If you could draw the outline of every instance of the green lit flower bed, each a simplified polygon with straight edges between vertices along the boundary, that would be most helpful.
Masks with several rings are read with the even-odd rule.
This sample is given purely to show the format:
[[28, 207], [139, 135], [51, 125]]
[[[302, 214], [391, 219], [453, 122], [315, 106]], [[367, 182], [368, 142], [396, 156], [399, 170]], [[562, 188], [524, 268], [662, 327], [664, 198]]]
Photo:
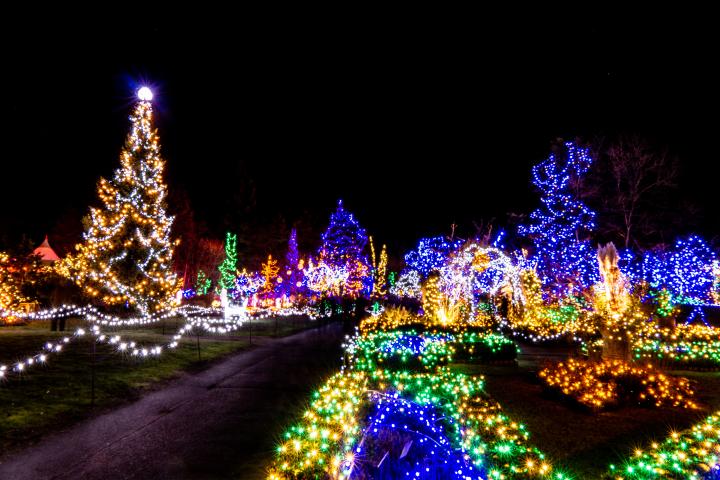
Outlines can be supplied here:
[[611, 465], [605, 478], [616, 480], [652, 480], [665, 479], [688, 480], [717, 480], [720, 476], [717, 465], [720, 460], [720, 412], [717, 412], [703, 421], [684, 431], [671, 433], [662, 443], [651, 443], [647, 449], [638, 449], [628, 458], [616, 465]]
[[474, 363], [513, 362], [517, 357], [518, 350], [515, 342], [498, 333], [483, 333], [468, 332], [457, 335], [453, 344], [455, 350], [455, 354], [453, 360], [457, 362]]
[[636, 359], [652, 362], [671, 369], [701, 369], [716, 370], [720, 369], [720, 336], [713, 327], [697, 326], [681, 326], [671, 332], [663, 331], [650, 338], [638, 338], [634, 345], [633, 354]]
[[[469, 359], [516, 358], [515, 344], [501, 335], [473, 332], [459, 334], [395, 331], [358, 334], [345, 344], [345, 367], [313, 395], [313, 402], [298, 424], [288, 430], [278, 448], [276, 460], [270, 469], [268, 478], [272, 480], [310, 478], [375, 478], [382, 462], [399, 478], [426, 476], [425, 465], [431, 465], [436, 478], [446, 478], [440, 470], [449, 468], [453, 479], [461, 470], [465, 478], [563, 480], [570, 478], [563, 473], [554, 470], [542, 452], [528, 443], [529, 433], [523, 424], [514, 421], [503, 413], [501, 407], [484, 392], [484, 377], [455, 372], [443, 365], [453, 361], [457, 349]], [[413, 464], [402, 454], [403, 448], [419, 428], [428, 428], [411, 452], [419, 460]], [[427, 435], [434, 436], [430, 454], [424, 458], [420, 452]], [[437, 461], [435, 449], [443, 459], [451, 459], [452, 465]], [[377, 478], [390, 478], [386, 472]], [[398, 468], [406, 470], [398, 477]]]
[[435, 334], [427, 333], [419, 334], [412, 330], [408, 331], [378, 332], [353, 338], [346, 346], [346, 361], [356, 369], [366, 371], [371, 371], [379, 367], [400, 370], [422, 371], [433, 369], [438, 366], [447, 364], [452, 360], [454, 352], [452, 345], [453, 337], [447, 334]]

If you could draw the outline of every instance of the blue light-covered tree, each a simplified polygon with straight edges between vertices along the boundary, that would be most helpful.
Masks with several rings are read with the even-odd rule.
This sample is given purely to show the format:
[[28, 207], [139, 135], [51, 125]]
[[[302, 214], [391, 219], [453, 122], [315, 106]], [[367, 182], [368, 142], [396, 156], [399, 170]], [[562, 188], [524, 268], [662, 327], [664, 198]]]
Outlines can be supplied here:
[[419, 241], [417, 248], [409, 252], [405, 256], [405, 261], [408, 269], [417, 271], [424, 278], [428, 276], [432, 271], [440, 269], [445, 263], [450, 253], [458, 249], [462, 243], [460, 240], [448, 241], [445, 237], [439, 236], [437, 237], [423, 238]]
[[366, 280], [372, 272], [366, 257], [363, 252], [368, 242], [366, 231], [360, 225], [353, 215], [343, 208], [342, 200], [340, 200], [335, 212], [331, 214], [329, 226], [322, 235], [322, 243], [319, 253], [320, 260], [332, 269], [340, 270], [345, 269], [349, 275], [342, 294], [357, 298], [363, 288]]
[[678, 239], [671, 250], [664, 252], [649, 251], [645, 253], [642, 264], [642, 272], [645, 280], [652, 286], [656, 288], [665, 288], [677, 298], [680, 303], [700, 303], [713, 302], [713, 287], [714, 279], [713, 264], [717, 259], [717, 255], [702, 238], [696, 235], [692, 235], [686, 238]]
[[528, 224], [519, 226], [519, 234], [532, 238], [534, 245], [533, 257], [537, 264], [537, 271], [545, 287], [554, 295], [561, 296], [589, 287], [597, 281], [597, 269], [595, 263], [595, 253], [588, 240], [589, 235], [595, 228], [595, 213], [586, 206], [578, 197], [576, 186], [589, 169], [593, 161], [587, 148], [580, 147], [571, 142], [565, 142], [563, 152], [553, 153], [544, 161], [534, 166], [532, 171], [533, 183], [541, 194], [541, 207], [531, 213]]
[[303, 276], [300, 267], [300, 256], [297, 241], [297, 233], [295, 228], [292, 228], [290, 234], [288, 241], [288, 248], [286, 256], [285, 272], [281, 275], [284, 279], [283, 286], [285, 294], [289, 296], [300, 292], [302, 285]]

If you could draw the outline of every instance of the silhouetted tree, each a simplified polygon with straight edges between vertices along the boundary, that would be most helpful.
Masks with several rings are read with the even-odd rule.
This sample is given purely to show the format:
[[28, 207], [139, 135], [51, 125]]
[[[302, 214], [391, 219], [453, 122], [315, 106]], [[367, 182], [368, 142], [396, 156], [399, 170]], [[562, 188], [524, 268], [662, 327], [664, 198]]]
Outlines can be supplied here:
[[663, 230], [673, 223], [663, 212], [670, 191], [676, 187], [678, 172], [678, 163], [676, 158], [670, 155], [666, 149], [657, 148], [651, 145], [644, 139], [635, 135], [626, 135], [610, 141], [596, 141], [597, 173], [602, 185], [602, 189], [591, 193], [601, 208], [602, 214], [599, 224], [601, 232], [608, 236], [621, 239], [625, 248], [646, 246], [664, 239]]

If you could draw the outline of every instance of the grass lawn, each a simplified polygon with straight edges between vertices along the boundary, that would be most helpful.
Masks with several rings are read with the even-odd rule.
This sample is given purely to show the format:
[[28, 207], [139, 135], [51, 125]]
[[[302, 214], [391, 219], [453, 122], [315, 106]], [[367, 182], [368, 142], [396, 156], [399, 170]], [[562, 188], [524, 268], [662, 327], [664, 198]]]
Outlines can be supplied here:
[[[0, 451], [20, 448], [39, 439], [50, 431], [64, 428], [94, 413], [136, 399], [145, 390], [156, 388], [184, 371], [201, 370], [221, 357], [250, 347], [250, 332], [253, 337], [284, 336], [313, 326], [318, 323], [300, 319], [280, 318], [276, 324], [275, 319], [253, 320], [250, 331], [247, 325], [230, 336], [200, 337], [200, 361], [198, 357], [197, 336], [186, 337], [175, 350], [165, 350], [160, 358], [136, 359], [116, 353], [114, 347], [98, 344], [94, 358], [95, 385], [93, 402], [93, 367], [92, 340], [87, 336], [76, 340], [67, 345], [62, 353], [50, 356], [46, 365], [33, 367], [25, 375], [4, 380], [0, 384]], [[79, 319], [69, 319], [64, 333], [49, 331], [49, 322], [34, 322], [28, 325], [0, 327], [0, 363], [8, 365], [39, 351], [45, 342], [71, 335], [75, 328], [84, 324]], [[123, 339], [147, 345], [166, 344], [182, 324], [182, 320], [168, 319], [165, 324], [129, 330], [104, 328], [102, 332], [122, 334]]]
[[530, 433], [530, 442], [548, 455], [555, 465], [572, 474], [575, 479], [591, 479], [600, 478], [609, 465], [632, 453], [635, 448], [647, 446], [651, 441], [664, 439], [670, 431], [684, 429], [692, 425], [720, 407], [720, 373], [670, 372], [684, 376], [694, 381], [697, 400], [705, 406], [703, 410], [627, 407], [596, 413], [586, 411], [563, 399], [546, 392], [536, 375], [538, 368], [534, 366], [524, 366], [502, 366], [454, 365], [458, 370], [472, 374], [485, 375], [487, 392], [498, 401], [511, 418], [526, 425]]

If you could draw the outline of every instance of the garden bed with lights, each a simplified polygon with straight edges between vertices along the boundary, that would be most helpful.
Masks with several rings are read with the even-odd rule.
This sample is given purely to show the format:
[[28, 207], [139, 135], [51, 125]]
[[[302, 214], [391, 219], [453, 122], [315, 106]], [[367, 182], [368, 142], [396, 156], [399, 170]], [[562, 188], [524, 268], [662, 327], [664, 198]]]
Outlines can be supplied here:
[[593, 410], [616, 408], [626, 405], [652, 406], [656, 407], [667, 406], [692, 409], [698, 409], [690, 383], [686, 378], [669, 376], [649, 366], [634, 365], [618, 360], [608, 360], [597, 362], [570, 359], [547, 367], [539, 372], [539, 376], [549, 390], [586, 408]]
[[[467, 363], [462, 356], [471, 354], [470, 349], [493, 339], [508, 356], [515, 352], [514, 342], [496, 334], [458, 333], [445, 336], [435, 333], [424, 333], [405, 328], [388, 332], [369, 331], [347, 343], [345, 371], [332, 379], [314, 395], [314, 405], [285, 436], [269, 474], [270, 479], [320, 478], [332, 471], [339, 478], [407, 478], [407, 474], [436, 472], [438, 478], [456, 478], [449, 473], [444, 477], [440, 465], [455, 465], [473, 478], [495, 478], [491, 472], [509, 479], [572, 478], [578, 479], [607, 478], [647, 479], [664, 478], [639, 475], [619, 476], [617, 469], [632, 465], [636, 458], [623, 456], [653, 438], [664, 439], [670, 425], [682, 433], [708, 416], [698, 405], [720, 403], [720, 379], [710, 374], [692, 376], [694, 395], [687, 380], [672, 377], [651, 367], [623, 370], [626, 366], [609, 363], [596, 375], [590, 376], [589, 362], [575, 360], [576, 376], [601, 380], [604, 373], [612, 372], [616, 384], [608, 389], [616, 396], [597, 407], [576, 408], [580, 401], [559, 402], [557, 396], [549, 396], [533, 367], [525, 361], [524, 367]], [[511, 419], [523, 419], [522, 434], [516, 432], [509, 442], [505, 436], [495, 437], [486, 430], [480, 437], [483, 446], [469, 464], [453, 454], [461, 444], [451, 435], [455, 427], [468, 425], [472, 402], [478, 402], [479, 411], [494, 412], [514, 425]], [[436, 341], [449, 356], [441, 361], [421, 360], [424, 352], [420, 345], [430, 346]], [[459, 403], [440, 394], [441, 388], [466, 389], [470, 384], [474, 393]], [[692, 463], [682, 464], [678, 472], [701, 471], [698, 461], [702, 453], [695, 449]], [[517, 451], [525, 457], [536, 451], [538, 463], [531, 459], [532, 471], [520, 462]], [[433, 453], [423, 451], [425, 435], [435, 439]], [[679, 474], [675, 478], [709, 479], [714, 477], [684, 477]], [[552, 354], [556, 348], [535, 346]], [[456, 424], [443, 422], [441, 418], [451, 418]], [[720, 453], [714, 439], [709, 445]], [[383, 355], [387, 359], [380, 363], [376, 360]]]
[[492, 333], [486, 333], [466, 332], [457, 336], [456, 340], [452, 344], [455, 351], [453, 358], [453, 363], [472, 363], [498, 365], [514, 365], [517, 359], [518, 349], [515, 342], [500, 334]]
[[635, 341], [633, 351], [633, 357], [644, 362], [650, 362], [666, 369], [681, 370], [714, 371], [720, 370], [720, 333], [713, 327], [694, 325], [682, 325], [672, 330], [666, 329], [651, 337], [640, 338]]

